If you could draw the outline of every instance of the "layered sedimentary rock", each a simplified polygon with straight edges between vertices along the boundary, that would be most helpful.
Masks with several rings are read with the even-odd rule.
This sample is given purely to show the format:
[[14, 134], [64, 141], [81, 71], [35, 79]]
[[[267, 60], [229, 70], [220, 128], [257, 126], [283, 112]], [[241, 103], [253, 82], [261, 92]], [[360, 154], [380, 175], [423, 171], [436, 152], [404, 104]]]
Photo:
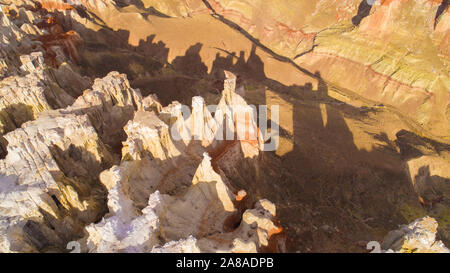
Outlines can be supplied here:
[[[163, 15], [178, 17], [195, 16], [201, 14], [213, 14], [219, 20], [245, 34], [256, 42], [282, 59], [295, 63], [313, 72], [320, 71], [321, 77], [340, 91], [348, 95], [355, 94], [371, 101], [391, 107], [411, 120], [414, 126], [427, 130], [432, 136], [447, 139], [450, 129], [449, 104], [448, 51], [448, 23], [449, 17], [447, 1], [423, 1], [419, 0], [403, 1], [361, 1], [357, 0], [335, 1], [282, 1], [284, 2], [218, 0], [210, 1], [153, 1], [123, 1], [116, 3], [109, 1], [77, 1], [68, 4], [73, 8], [81, 7], [99, 17], [107, 19], [111, 16], [129, 17], [132, 21], [139, 20], [139, 14], [129, 7], [135, 6], [144, 10], [158, 11]], [[58, 6], [65, 4], [61, 1], [43, 1], [43, 5], [51, 10], [69, 10]], [[74, 22], [83, 22], [76, 12], [71, 12]], [[125, 13], [120, 12], [121, 7], [128, 7]], [[91, 23], [85, 22], [91, 28], [96, 29]], [[412, 30], [415, 38], [410, 40]]]
[[[2, 12], [3, 24], [9, 32], [2, 32], [8, 39], [3, 52], [7, 54], [22, 54], [19, 59], [4, 59], [2, 90], [2, 113], [4, 158], [1, 162], [2, 183], [1, 198], [2, 220], [1, 252], [30, 252], [63, 251], [69, 241], [83, 237], [83, 250], [93, 252], [125, 251], [129, 252], [170, 251], [166, 244], [179, 244], [183, 239], [192, 238], [198, 242], [194, 251], [258, 251], [268, 246], [270, 237], [282, 230], [274, 223], [275, 207], [268, 201], [263, 201], [244, 213], [246, 207], [242, 193], [237, 196], [231, 191], [229, 182], [215, 161], [216, 172], [207, 152], [227, 154], [228, 146], [214, 140], [218, 128], [202, 97], [193, 98], [192, 115], [185, 121], [178, 102], [163, 108], [155, 96], [142, 97], [139, 90], [132, 89], [125, 75], [113, 71], [101, 79], [96, 79], [90, 88], [91, 80], [79, 75], [77, 47], [81, 40], [76, 33], [63, 31], [64, 23], [44, 10], [72, 10], [67, 6], [46, 2], [33, 10], [23, 9], [25, 2], [8, 7], [8, 17]], [[223, 111], [230, 107], [246, 106], [245, 101], [234, 94], [235, 77], [231, 76], [220, 106]], [[173, 140], [169, 129], [175, 122], [176, 128], [185, 130], [177, 141]], [[256, 137], [247, 149], [253, 157], [259, 154], [258, 141]], [[254, 135], [254, 120], [246, 118], [245, 124], [251, 124]], [[73, 4], [99, 8], [99, 5], [86, 5], [82, 2]], [[228, 164], [238, 164], [238, 158]], [[231, 114], [231, 123], [237, 121]], [[185, 223], [186, 214], [191, 215]]]
[[447, 139], [450, 128], [448, 63], [449, 33], [449, 14], [447, 1], [423, 1], [419, 0], [403, 1], [361, 1], [357, 0], [335, 1], [252, 1], [215, 0], [207, 1], [142, 1], [146, 7], [153, 7], [165, 14], [172, 16], [193, 16], [200, 13], [210, 12], [223, 22], [248, 34], [265, 47], [282, 56], [311, 71], [320, 71], [321, 77], [343, 91], [348, 90], [367, 99], [393, 107], [436, 136]]
[[[216, 162], [217, 173], [213, 168], [210, 158], [206, 152], [220, 148], [222, 154], [228, 151], [228, 146], [215, 142], [216, 123], [201, 97], [194, 97], [191, 117], [184, 121], [178, 102], [163, 108], [154, 96], [143, 98], [140, 92], [131, 88], [125, 75], [113, 71], [102, 79], [96, 79], [91, 89], [87, 89], [69, 107], [64, 106], [75, 99], [62, 91], [57, 95], [66, 95], [68, 99], [65, 104], [45, 106], [49, 96], [44, 96], [45, 85], [40, 89], [25, 89], [41, 95], [40, 99], [22, 103], [31, 107], [35, 105], [42, 106], [34, 112], [30, 110], [35, 119], [10, 128], [5, 136], [7, 153], [4, 160], [0, 162], [2, 177], [2, 231], [5, 235], [2, 239], [1, 248], [2, 252], [61, 251], [67, 242], [85, 236], [81, 241], [86, 243], [84, 250], [94, 252], [107, 252], [124, 251], [128, 252], [169, 251], [165, 243], [179, 244], [183, 239], [195, 238], [197, 247], [191, 251], [257, 251], [268, 246], [270, 237], [282, 230], [274, 223], [275, 207], [268, 200], [260, 201], [253, 209], [244, 211], [242, 192], [238, 198], [232, 192], [226, 177]], [[20, 58], [25, 61], [20, 69], [29, 73], [15, 78], [38, 87], [41, 82], [34, 83], [27, 78], [40, 72], [45, 79], [43, 55], [34, 54]], [[224, 111], [230, 107], [235, 114], [247, 107], [245, 101], [233, 92], [236, 78], [231, 73], [220, 106]], [[238, 142], [254, 141], [246, 149], [253, 157], [259, 154], [258, 138], [250, 139], [246, 133]], [[177, 123], [176, 128], [183, 128], [189, 131], [189, 135], [176, 140], [172, 139], [168, 127]], [[256, 126], [252, 114], [245, 121], [254, 135]], [[121, 164], [102, 172], [120, 159], [115, 154], [122, 152]], [[238, 115], [229, 114], [232, 123], [236, 123]], [[239, 158], [234, 158], [234, 164], [239, 164]], [[108, 212], [98, 224], [90, 224], [98, 221]], [[14, 97], [22, 98], [23, 92]], [[65, 100], [56, 98], [59, 103]]]
[[84, 226], [100, 219], [106, 211], [106, 191], [98, 179], [100, 172], [112, 166], [119, 158], [114, 155], [114, 143], [120, 143], [123, 127], [137, 109], [151, 106], [149, 99], [143, 100], [139, 92], [131, 89], [125, 76], [114, 73], [105, 78], [96, 81], [91, 90], [82, 91], [91, 86], [91, 80], [78, 74], [76, 64], [76, 51], [70, 41], [60, 42], [62, 30], [44, 10], [19, 7], [32, 3], [26, 2], [2, 6], [2, 62], [7, 69], [2, 71], [2, 81], [0, 86], [1, 98], [2, 146], [1, 175], [1, 208], [2, 252], [59, 251], [64, 250], [68, 241], [81, 237]]
[[[6, 236], [2, 245], [2, 251], [42, 251], [64, 249], [66, 241], [80, 236], [84, 225], [98, 220], [105, 211], [106, 191], [98, 179], [100, 172], [114, 163], [113, 148], [105, 143], [109, 143], [109, 137], [120, 135], [121, 128], [108, 125], [118, 124], [127, 116], [114, 107], [131, 107], [131, 115], [137, 108], [129, 96], [141, 97], [139, 91], [127, 89], [127, 79], [111, 72], [111, 75], [95, 82], [93, 90], [88, 90], [71, 106], [65, 109], [44, 111], [33, 121], [28, 122], [4, 136], [7, 141], [7, 155], [1, 162], [1, 172], [5, 181], [2, 200], [3, 222], [2, 228]], [[108, 127], [108, 137], [96, 132], [103, 132], [104, 127]], [[114, 76], [118, 78], [118, 83]], [[19, 232], [23, 228], [23, 233]]]
[[[0, 118], [1, 124], [0, 151], [0, 252], [27, 252], [66, 251], [68, 241], [77, 241], [84, 252], [164, 252], [347, 251], [366, 251], [366, 241], [380, 240], [388, 231], [426, 215], [434, 217], [439, 224], [429, 218], [423, 218], [389, 235], [383, 249], [402, 252], [448, 252], [435, 236], [447, 243], [449, 239], [449, 165], [448, 126], [448, 1], [233, 1], [153, 1], [149, 0], [91, 1], [8, 1], [2, 1], [0, 17]], [[281, 106], [279, 124], [272, 123], [271, 133], [279, 126], [281, 141], [275, 152], [260, 152], [268, 140], [258, 127], [251, 106], [246, 103]]]
[[[21, 55], [22, 67], [21, 65], [20, 70], [28, 74], [24, 76], [13, 76], [3, 79], [0, 90], [1, 94], [0, 107], [2, 115], [2, 133], [12, 131], [26, 121], [34, 119], [35, 115], [41, 111], [55, 109], [65, 107], [73, 103], [77, 94], [85, 85], [83, 78], [67, 67], [63, 72], [60, 70], [50, 70], [46, 71], [43, 66], [43, 61], [42, 52], [36, 52], [29, 55]], [[61, 83], [61, 86], [66, 86], [72, 83], [71, 88], [62, 89], [57, 83], [58, 79]]]
[[[215, 158], [211, 158], [206, 151], [216, 154], [215, 149], [221, 149], [221, 155], [231, 153], [231, 157], [227, 164], [237, 166], [244, 157], [234, 154], [232, 146], [221, 144], [214, 137], [219, 126], [206, 108], [202, 97], [193, 97], [192, 114], [185, 121], [180, 110], [181, 105], [177, 103], [162, 108], [159, 114], [163, 121], [158, 116], [158, 112], [138, 111], [125, 127], [128, 138], [123, 144], [122, 155], [122, 163], [101, 174], [99, 179], [109, 191], [108, 200], [109, 212], [100, 223], [87, 226], [86, 250], [93, 252], [143, 252], [150, 251], [161, 252], [174, 251], [197, 252], [214, 252], [218, 251], [237, 252], [256, 252], [269, 246], [269, 240], [272, 235], [282, 231], [273, 221], [276, 214], [274, 205], [266, 200], [258, 202], [253, 209], [245, 211], [244, 197], [242, 193], [235, 195], [230, 188], [230, 183], [221, 169], [222, 163]], [[246, 106], [245, 101], [234, 92], [235, 76], [230, 74], [225, 86], [220, 106], [225, 110], [229, 108], [236, 114], [243, 110], [237, 106]], [[248, 156], [258, 156], [259, 146], [255, 145]], [[179, 134], [179, 139], [169, 132], [169, 123]], [[248, 123], [255, 127], [255, 120], [248, 118]], [[250, 151], [249, 147], [243, 146], [244, 155]], [[249, 140], [234, 140], [243, 144]], [[215, 160], [215, 170], [211, 163]], [[257, 138], [253, 140], [258, 143]]]
[[[88, 232], [87, 245], [88, 251], [101, 252], [218, 252], [256, 252], [267, 245], [271, 235], [280, 232], [280, 228], [274, 224], [275, 208], [273, 204], [266, 200], [261, 201], [255, 205], [255, 209], [247, 210], [242, 216], [242, 221], [235, 223], [230, 222], [231, 217], [240, 213], [234, 205], [235, 196], [230, 192], [220, 176], [212, 169], [210, 156], [206, 155], [195, 173], [191, 186], [183, 193], [179, 195], [162, 194], [158, 191], [152, 192], [148, 198], [148, 204], [141, 210], [136, 207], [138, 203], [133, 200], [135, 193], [127, 191], [127, 185], [120, 181], [110, 189], [108, 205], [110, 213], [100, 223], [86, 227]], [[121, 171], [115, 168], [102, 175], [102, 182], [111, 183], [108, 178], [121, 175]], [[232, 224], [240, 224], [235, 231]]]
[[8, 142], [7, 149], [8, 153], [5, 159], [1, 161], [2, 185], [2, 196], [1, 200], [2, 216], [2, 232], [5, 236], [1, 245], [2, 252], [15, 251], [44, 251], [53, 248], [63, 248], [66, 240], [74, 238], [81, 232], [80, 228], [83, 222], [88, 223], [96, 220], [103, 213], [104, 192], [95, 180], [95, 173], [99, 173], [105, 166], [112, 163], [112, 158], [90, 123], [86, 115], [61, 115], [56, 112], [48, 112], [36, 120], [25, 124], [23, 128], [17, 129], [4, 136]]
[[[1, 5], [2, 27], [1, 33], [3, 41], [1, 49], [1, 62], [5, 68], [2, 72], [0, 90], [1, 95], [0, 106], [1, 134], [5, 134], [21, 126], [26, 121], [33, 120], [39, 112], [65, 107], [73, 103], [76, 97], [80, 95], [82, 91], [90, 85], [90, 79], [83, 77], [74, 69], [65, 52], [60, 53], [61, 62], [55, 67], [47, 66], [45, 59], [47, 55], [45, 47], [37, 38], [41, 37], [47, 29], [39, 27], [43, 19], [42, 14], [11, 4], [12, 5]], [[3, 154], [6, 153], [4, 140], [2, 146]]]

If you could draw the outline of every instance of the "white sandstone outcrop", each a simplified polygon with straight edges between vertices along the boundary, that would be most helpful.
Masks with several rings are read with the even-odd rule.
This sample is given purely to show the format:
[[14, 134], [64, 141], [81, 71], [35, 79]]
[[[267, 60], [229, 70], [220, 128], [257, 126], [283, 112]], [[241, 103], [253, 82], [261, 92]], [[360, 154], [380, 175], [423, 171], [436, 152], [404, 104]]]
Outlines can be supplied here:
[[99, 173], [104, 167], [112, 164], [112, 158], [88, 120], [87, 115], [61, 115], [55, 111], [44, 113], [38, 120], [25, 123], [22, 128], [17, 129], [4, 136], [8, 142], [6, 159], [0, 161], [0, 172], [2, 177], [0, 206], [2, 222], [0, 228], [5, 236], [0, 246], [1, 252], [18, 251], [46, 251], [50, 247], [64, 247], [63, 242], [79, 235], [81, 223], [89, 223], [96, 220], [102, 214], [102, 189], [95, 179], [95, 173]]
[[73, 103], [74, 98], [68, 94], [53, 81], [49, 77], [44, 69], [43, 58], [41, 52], [35, 52], [30, 55], [22, 55], [21, 58], [22, 63], [21, 70], [27, 73], [25, 76], [13, 76], [6, 78], [1, 81], [0, 92], [0, 102], [2, 133], [11, 131], [20, 126], [23, 122], [34, 119], [36, 114], [43, 111], [65, 107]]
[[[113, 4], [100, 1], [83, 1], [67, 3], [60, 1], [44, 1], [34, 9], [23, 8], [35, 4], [26, 0], [0, 5], [0, 120], [1, 124], [0, 197], [0, 239], [0, 252], [64, 252], [69, 241], [80, 240], [84, 252], [255, 252], [269, 245], [269, 238], [282, 230], [274, 223], [275, 206], [265, 199], [248, 208], [242, 194], [235, 195], [236, 190], [226, 174], [229, 169], [237, 168], [245, 158], [256, 158], [260, 153], [261, 139], [252, 110], [241, 96], [235, 93], [236, 77], [228, 72], [222, 99], [215, 114], [200, 96], [193, 97], [188, 117], [183, 111], [183, 106], [177, 102], [163, 108], [154, 94], [143, 98], [138, 89], [132, 89], [126, 75], [114, 72], [92, 82], [88, 77], [80, 76], [78, 48], [84, 41], [75, 31], [64, 31], [63, 25], [85, 21], [68, 4], [79, 4], [101, 10], [104, 6]], [[48, 10], [68, 8], [60, 19], [39, 9], [45, 6]], [[228, 136], [222, 125], [232, 132]]]
[[450, 253], [450, 251], [441, 241], [436, 239], [438, 224], [436, 220], [428, 216], [417, 220], [407, 225], [401, 226], [398, 230], [392, 231], [384, 238], [382, 245], [382, 249], [384, 249], [388, 252], [409, 253]]
[[[244, 212], [228, 180], [218, 164], [205, 153], [220, 148], [220, 155], [229, 153], [228, 146], [213, 138], [207, 139], [173, 140], [169, 126], [179, 118], [181, 122], [209, 123], [204, 128], [213, 135], [215, 129], [211, 114], [200, 97], [194, 98], [193, 113], [186, 122], [173, 105], [162, 108], [155, 97], [142, 98], [140, 92], [131, 88], [125, 75], [112, 72], [102, 79], [97, 79], [91, 89], [85, 91], [71, 106], [57, 110], [43, 109], [35, 114], [35, 120], [25, 122], [21, 128], [14, 128], [5, 135], [7, 153], [5, 159], [0, 161], [1, 185], [0, 208], [2, 212], [0, 228], [5, 235], [0, 242], [1, 251], [61, 251], [69, 240], [80, 238], [84, 232], [85, 251], [96, 252], [132, 252], [169, 251], [166, 245], [195, 240], [197, 245], [191, 251], [227, 251], [231, 252], [256, 251], [266, 246], [271, 235], [280, 231], [272, 220], [275, 216], [274, 205], [267, 201], [258, 202], [254, 208]], [[39, 55], [23, 58], [29, 73], [25, 77], [36, 74], [36, 66], [40, 65]], [[114, 150], [122, 133], [127, 135], [120, 151]], [[102, 171], [118, 161], [113, 152], [122, 152], [121, 164]], [[239, 157], [230, 163], [239, 164]]]
[[[215, 122], [201, 97], [193, 97], [192, 115], [186, 119], [182, 118], [181, 105], [176, 102], [158, 111], [137, 111], [124, 128], [128, 138], [123, 143], [121, 164], [103, 172], [100, 176], [101, 183], [109, 190], [108, 199], [109, 212], [100, 223], [89, 225], [86, 229], [87, 235], [81, 242], [86, 243], [86, 252], [166, 252], [174, 251], [199, 252], [255, 252], [264, 247], [268, 246], [271, 235], [278, 233], [282, 230], [274, 224], [275, 206], [265, 199], [255, 204], [255, 208], [244, 212], [239, 209], [239, 202], [243, 199], [242, 194], [237, 198], [230, 188], [230, 183], [217, 163], [218, 174], [213, 167], [213, 159], [206, 152], [211, 151], [222, 156], [230, 153], [237, 158], [227, 163], [237, 165], [243, 157], [233, 152], [234, 146], [224, 145], [213, 137], [219, 124]], [[235, 103], [233, 86], [225, 93], [230, 99], [222, 98], [222, 109], [231, 108], [227, 103]], [[189, 138], [174, 139], [171, 133], [172, 128], [189, 131]], [[244, 100], [231, 106], [246, 105]], [[258, 154], [258, 146], [252, 145]], [[235, 77], [227, 82], [232, 84]], [[189, 128], [200, 129], [193, 132]], [[195, 127], [188, 127], [195, 122]], [[220, 148], [220, 153], [213, 151]]]
[[[110, 213], [99, 223], [90, 225], [86, 229], [88, 233], [87, 241], [87, 250], [91, 252], [150, 252], [207, 252], [256, 252], [261, 248], [267, 246], [271, 235], [282, 231], [272, 222], [275, 215], [275, 206], [267, 200], [259, 201], [254, 208], [244, 212], [240, 225], [235, 229], [228, 226], [230, 217], [237, 213], [235, 206], [235, 196], [229, 190], [219, 174], [214, 172], [211, 165], [211, 158], [205, 154], [204, 159], [196, 171], [191, 185], [185, 193], [175, 196], [153, 192], [148, 199], [148, 204], [144, 209], [139, 210], [125, 187], [119, 182], [109, 189], [108, 204]], [[112, 169], [102, 174], [102, 182], [106, 182], [115, 175], [120, 177], [120, 170], [114, 166]]]
[[[51, 251], [65, 248], [64, 243], [81, 236], [84, 225], [97, 221], [105, 212], [106, 190], [98, 178], [101, 171], [113, 165], [114, 159], [111, 148], [102, 141], [102, 136], [97, 133], [96, 126], [102, 128], [107, 126], [106, 122], [117, 124], [125, 117], [111, 114], [117, 109], [112, 104], [131, 107], [128, 111], [133, 114], [135, 110], [134, 105], [127, 95], [137, 96], [137, 103], [141, 104], [140, 92], [126, 88], [128, 82], [124, 76], [117, 73], [112, 74], [125, 81], [125, 85], [119, 85], [113, 76], [97, 80], [93, 91], [88, 91], [72, 106], [65, 109], [44, 111], [38, 114], [35, 120], [24, 123], [21, 128], [17, 128], [3, 136], [7, 142], [5, 159], [0, 161], [0, 172], [2, 177], [0, 207], [2, 212], [1, 229], [5, 236], [0, 244], [1, 252], [20, 251]], [[118, 134], [113, 126], [108, 126], [110, 134]], [[97, 100], [89, 100], [91, 93], [95, 93]], [[95, 127], [92, 121], [96, 122]]]

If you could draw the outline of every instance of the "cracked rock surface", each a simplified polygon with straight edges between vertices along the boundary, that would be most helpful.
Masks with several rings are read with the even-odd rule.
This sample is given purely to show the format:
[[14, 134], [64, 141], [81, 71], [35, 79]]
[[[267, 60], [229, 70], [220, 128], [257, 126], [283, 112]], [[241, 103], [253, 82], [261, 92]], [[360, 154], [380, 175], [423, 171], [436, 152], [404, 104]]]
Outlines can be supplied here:
[[[5, 0], [0, 2], [0, 252], [68, 252], [67, 245], [75, 242], [87, 253], [124, 252], [166, 253], [171, 252], [367, 252], [367, 242], [381, 242], [383, 252], [449, 252], [450, 234], [450, 175], [449, 16], [448, 1], [399, 0], [366, 2], [354, 0], [269, 1], [131, 0]], [[261, 128], [262, 115], [255, 115], [256, 106], [267, 106], [268, 128]], [[269, 151], [263, 149], [275, 138], [276, 148]]]

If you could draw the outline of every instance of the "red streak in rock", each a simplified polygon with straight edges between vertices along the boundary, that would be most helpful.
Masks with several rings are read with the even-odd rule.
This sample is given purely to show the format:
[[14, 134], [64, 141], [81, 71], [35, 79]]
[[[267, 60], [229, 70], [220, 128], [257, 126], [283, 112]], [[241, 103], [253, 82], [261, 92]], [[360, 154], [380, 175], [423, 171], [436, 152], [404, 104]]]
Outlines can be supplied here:
[[61, 2], [47, 1], [43, 1], [45, 2], [40, 2], [43, 9], [52, 10], [72, 10], [75, 8], [69, 4]]
[[[73, 30], [63, 33], [57, 33], [60, 31], [54, 31], [55, 34], [50, 34], [41, 36], [35, 39], [41, 41], [46, 52], [46, 56], [45, 57], [46, 63], [54, 67], [58, 66], [56, 59], [55, 60], [56, 54], [52, 49], [51, 46], [61, 46], [65, 54], [67, 54], [74, 63], [80, 63], [80, 58], [77, 49], [77, 47], [83, 43], [83, 41], [79, 35]], [[51, 28], [55, 29], [54, 26]]]
[[[422, 90], [423, 90], [424, 95], [425, 94], [429, 97], [433, 96], [433, 93], [432, 93], [427, 90], [423, 88], [414, 86], [401, 82], [400, 81], [381, 73], [376, 71], [369, 65], [365, 65], [356, 61], [331, 53], [317, 52], [313, 52], [308, 54], [321, 55], [328, 56], [331, 58], [339, 59], [356, 64], [362, 66], [366, 67], [366, 71], [372, 73], [372, 74], [383, 78], [396, 84], [400, 86], [405, 86], [411, 88], [416, 88]], [[415, 94], [417, 92], [415, 91], [410, 91]]]

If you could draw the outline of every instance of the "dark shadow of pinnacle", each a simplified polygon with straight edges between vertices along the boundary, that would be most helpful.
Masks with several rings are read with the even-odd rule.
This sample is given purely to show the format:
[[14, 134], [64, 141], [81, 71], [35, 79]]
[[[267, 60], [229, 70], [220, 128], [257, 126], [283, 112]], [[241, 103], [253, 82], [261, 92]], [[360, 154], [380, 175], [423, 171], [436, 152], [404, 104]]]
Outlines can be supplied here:
[[288, 63], [292, 65], [297, 69], [309, 76], [317, 79], [314, 73], [298, 65], [291, 59], [285, 56], [276, 53], [272, 50], [263, 44], [249, 33], [237, 24], [217, 13], [212, 7], [210, 3], [206, 0], [202, 0], [208, 9], [212, 12], [212, 16], [232, 28], [238, 31], [258, 47], [264, 51], [269, 54], [275, 59], [282, 62]]
[[373, 6], [368, 3], [368, 0], [362, 0], [358, 7], [358, 10], [357, 15], [352, 18], [352, 22], [354, 26], [359, 26], [362, 20], [370, 14], [370, 11], [372, 7]]
[[447, 9], [449, 5], [449, 1], [447, 0], [443, 0], [439, 7], [438, 7], [435, 18], [434, 23], [434, 29], [435, 29], [441, 18], [441, 17]]

